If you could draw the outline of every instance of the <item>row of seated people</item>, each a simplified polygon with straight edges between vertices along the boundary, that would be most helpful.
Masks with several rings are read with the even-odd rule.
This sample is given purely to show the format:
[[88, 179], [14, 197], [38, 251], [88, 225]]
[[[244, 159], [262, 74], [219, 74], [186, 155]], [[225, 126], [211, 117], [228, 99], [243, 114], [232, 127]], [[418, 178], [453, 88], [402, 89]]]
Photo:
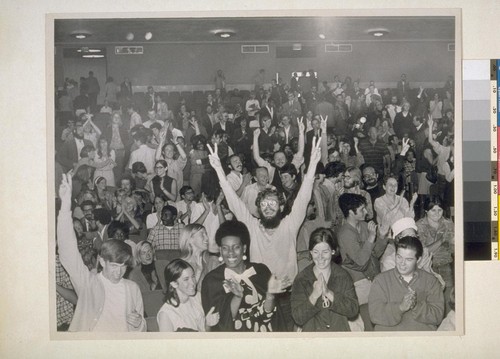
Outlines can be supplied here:
[[[355, 179], [356, 168], [347, 168], [340, 162], [333, 162], [327, 166], [334, 175], [328, 177], [329, 185], [323, 185], [325, 171], [318, 171], [326, 141], [326, 119], [321, 124], [324, 131], [321, 137], [313, 137], [308, 169], [286, 214], [287, 198], [269, 185], [269, 169], [263, 165], [256, 171], [257, 197], [254, 201], [258, 216], [253, 215], [247, 203], [243, 201], [235, 173], [226, 175], [219, 158], [217, 145], [208, 148], [210, 161], [226, 199], [203, 197], [201, 214], [191, 207], [195, 192], [190, 188], [184, 188], [179, 210], [167, 203], [168, 191], [163, 188], [163, 204], [155, 193], [156, 213], [152, 214], [148, 243], [126, 241], [126, 230], [137, 226], [133, 203], [121, 202], [115, 207], [117, 214], [110, 224], [112, 212], [103, 207], [93, 211], [93, 202], [80, 204], [84, 230], [96, 230], [99, 235], [88, 239], [94, 252], [86, 264], [78, 249], [78, 241], [71, 220], [74, 201], [72, 180], [64, 175], [60, 191], [61, 205], [57, 233], [61, 263], [68, 272], [78, 297], [70, 330], [146, 330], [144, 315], [155, 317], [161, 331], [185, 330], [268, 331], [301, 329], [315, 331], [372, 330], [375, 323], [375, 330], [435, 330], [444, 317], [445, 297], [449, 297], [453, 284], [453, 224], [443, 217], [443, 206], [439, 199], [426, 203], [425, 216], [415, 225], [406, 216], [413, 217], [414, 195], [409, 203], [398, 192], [397, 180], [388, 176], [383, 186], [386, 193], [375, 199], [377, 226], [364, 220], [373, 218], [365, 191], [359, 189], [360, 178]], [[145, 292], [158, 287], [158, 282], [164, 288], [166, 301], [157, 314], [154, 308], [144, 311], [142, 298]], [[124, 292], [128, 295], [117, 302], [126, 308], [127, 318], [119, 318], [106, 296]], [[328, 222], [324, 204], [329, 200], [344, 219], [341, 223]], [[130, 255], [135, 251], [137, 265], [128, 276], [143, 285], [135, 286], [123, 280]], [[160, 260], [170, 260], [183, 250], [183, 259], [170, 262], [163, 271], [152, 265], [154, 250]], [[235, 155], [229, 162], [235, 172], [242, 166]], [[283, 170], [280, 174], [283, 182], [297, 177]], [[240, 222], [225, 221], [229, 209]], [[393, 226], [394, 244], [388, 244], [388, 229]], [[128, 223], [119, 235], [114, 222]], [[330, 263], [340, 253], [342, 267]], [[405, 228], [394, 229], [398, 218], [403, 220]], [[97, 262], [104, 268], [98, 276], [95, 272]], [[105, 290], [91, 290], [85, 286], [103, 286]], [[104, 299], [104, 312], [96, 307]], [[163, 273], [163, 279], [155, 278], [155, 273]], [[161, 251], [175, 251], [165, 256]], [[377, 275], [383, 269], [387, 275]], [[186, 216], [180, 212], [183, 205]], [[76, 207], [72, 216], [78, 216]]]

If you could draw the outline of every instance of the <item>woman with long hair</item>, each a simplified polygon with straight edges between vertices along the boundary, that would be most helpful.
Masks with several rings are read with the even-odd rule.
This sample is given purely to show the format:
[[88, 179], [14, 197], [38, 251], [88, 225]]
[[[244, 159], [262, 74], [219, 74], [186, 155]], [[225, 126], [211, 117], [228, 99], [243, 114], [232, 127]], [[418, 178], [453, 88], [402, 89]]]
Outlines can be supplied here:
[[205, 227], [200, 224], [194, 223], [188, 225], [181, 229], [179, 239], [179, 244], [182, 258], [192, 266], [194, 270], [198, 290], [200, 290], [202, 282], [206, 274], [217, 267], [218, 263], [210, 260], [210, 255], [208, 251], [208, 247], [209, 239]]
[[167, 131], [162, 131], [160, 134], [160, 141], [155, 155], [157, 160], [165, 160], [167, 163], [167, 175], [175, 180], [177, 184], [178, 189], [182, 188], [184, 181], [184, 175], [183, 171], [186, 166], [187, 162], [187, 156], [185, 152], [183, 147], [177, 141], [175, 144], [171, 142], [167, 142]]
[[94, 186], [95, 192], [97, 199], [97, 205], [110, 211], [112, 211], [113, 207], [113, 194], [107, 190], [107, 181], [105, 177], [99, 176], [94, 176]]
[[114, 174], [113, 169], [116, 165], [115, 159], [116, 159], [115, 151], [109, 147], [109, 142], [105, 137], [101, 137], [98, 142], [96, 154], [94, 158], [94, 162], [96, 166], [96, 170], [94, 174], [94, 180], [98, 177], [102, 177], [106, 179], [107, 185], [111, 187], [115, 187], [115, 178]]
[[141, 241], [134, 247], [134, 255], [135, 265], [127, 277], [129, 279], [137, 283], [142, 293], [154, 290], [160, 287], [160, 284], [155, 270], [154, 255], [154, 250], [150, 242], [145, 241]]
[[374, 208], [377, 215], [377, 223], [382, 226], [389, 227], [395, 222], [400, 219], [406, 217], [415, 218], [414, 205], [417, 199], [417, 193], [414, 193], [409, 204], [403, 194], [399, 195], [397, 194], [398, 188], [398, 179], [393, 176], [386, 176], [384, 179], [384, 183], [383, 187], [385, 191], [384, 195], [376, 199], [374, 203]]
[[354, 318], [358, 315], [359, 309], [358, 301], [352, 279], [348, 272], [335, 262], [340, 259], [338, 243], [334, 232], [326, 228], [319, 228], [312, 232], [309, 242], [309, 252], [314, 262], [297, 275], [293, 284], [291, 300], [292, 314], [295, 322], [305, 331], [350, 331], [349, 319]]
[[219, 314], [214, 311], [214, 307], [205, 315], [200, 299], [200, 295], [196, 288], [196, 283], [194, 271], [190, 264], [181, 259], [175, 259], [166, 266], [164, 273], [165, 283], [167, 288], [165, 296], [165, 304], [162, 306], [157, 315], [157, 320], [160, 332], [191, 331], [207, 331], [211, 327], [217, 324], [219, 320]]

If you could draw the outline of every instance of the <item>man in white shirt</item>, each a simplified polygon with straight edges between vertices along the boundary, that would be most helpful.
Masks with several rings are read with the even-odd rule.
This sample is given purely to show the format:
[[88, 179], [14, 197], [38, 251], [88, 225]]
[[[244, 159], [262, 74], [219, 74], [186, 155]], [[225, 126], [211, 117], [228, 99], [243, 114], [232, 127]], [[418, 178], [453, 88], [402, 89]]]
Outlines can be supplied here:
[[241, 159], [238, 155], [235, 154], [228, 157], [227, 162], [228, 167], [231, 171], [226, 178], [235, 192], [241, 197], [243, 191], [251, 182], [251, 175], [247, 172], [244, 176], [242, 173], [243, 169], [243, 165]]
[[143, 131], [139, 131], [133, 136], [134, 140], [134, 143], [138, 148], [131, 153], [128, 168], [132, 170], [132, 165], [136, 162], [140, 162], [144, 163], [148, 174], [154, 174], [155, 156], [156, 150], [146, 145], [147, 139], [146, 135]]
[[127, 111], [130, 117], [130, 124], [129, 129], [131, 129], [136, 126], [142, 124], [142, 120], [140, 115], [137, 113], [135, 108], [133, 104], [129, 104], [127, 107]]
[[123, 278], [128, 266], [132, 264], [133, 258], [131, 249], [124, 241], [110, 240], [104, 242], [99, 253], [99, 262], [103, 269], [99, 274], [92, 273], [84, 264], [79, 251], [71, 217], [71, 198], [72, 186], [71, 175], [64, 175], [59, 191], [59, 198], [61, 198], [61, 209], [58, 216], [57, 227], [57, 238], [60, 260], [70, 277], [78, 298], [77, 304], [69, 331], [92, 331], [109, 332], [146, 331], [146, 323], [143, 317], [143, 303], [140, 290], [136, 283]]
[[147, 128], [150, 128], [151, 125], [155, 123], [159, 123], [163, 125], [163, 123], [157, 119], [157, 115], [155, 111], [156, 110], [148, 110], [147, 117], [148, 115], [148, 120], [143, 123], [143, 126]]

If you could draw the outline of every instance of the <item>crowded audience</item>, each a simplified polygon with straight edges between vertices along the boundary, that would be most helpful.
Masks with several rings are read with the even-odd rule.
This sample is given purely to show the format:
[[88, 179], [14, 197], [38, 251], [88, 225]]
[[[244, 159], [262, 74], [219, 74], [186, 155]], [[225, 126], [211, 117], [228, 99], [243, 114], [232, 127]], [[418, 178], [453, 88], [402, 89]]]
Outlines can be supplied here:
[[132, 331], [218, 331], [241, 332], [331, 331], [430, 331], [455, 329], [454, 228], [454, 88], [425, 89], [406, 74], [396, 75], [394, 88], [383, 89], [373, 80], [364, 81], [337, 74], [320, 80], [313, 69], [292, 74], [288, 84], [280, 78], [267, 81], [265, 68], [248, 81], [252, 91], [232, 88], [222, 69], [216, 70], [212, 89], [199, 96], [172, 96], [151, 85], [141, 94], [128, 78], [116, 83], [110, 76], [102, 89], [92, 71], [79, 82], [68, 78], [57, 96], [56, 159], [57, 256], [55, 261], [58, 331], [88, 331], [109, 332]]

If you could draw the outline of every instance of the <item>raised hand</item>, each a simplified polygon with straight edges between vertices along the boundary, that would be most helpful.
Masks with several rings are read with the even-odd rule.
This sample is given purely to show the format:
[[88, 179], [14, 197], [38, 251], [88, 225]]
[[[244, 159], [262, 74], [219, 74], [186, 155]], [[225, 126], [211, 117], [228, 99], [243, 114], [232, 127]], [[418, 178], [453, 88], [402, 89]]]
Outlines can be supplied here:
[[303, 122], [303, 117], [299, 117], [301, 118], [297, 120], [298, 122], [299, 133], [303, 133], [305, 129], [305, 126]]
[[209, 160], [212, 167], [217, 170], [217, 169], [221, 169], [222, 171], [222, 167], [220, 159], [217, 153], [218, 149], [217, 142], [216, 144], [215, 142], [213, 150], [209, 143], [207, 146], [209, 153]]
[[403, 138], [402, 141], [402, 149], [400, 153], [401, 156], [405, 156], [407, 152], [410, 148], [410, 139], [408, 138]]
[[316, 137], [312, 137], [312, 147], [310, 157], [310, 165], [308, 166], [311, 166], [313, 172], [315, 171], [317, 163], [320, 161], [321, 157], [321, 138], [316, 139]]
[[260, 128], [256, 128], [254, 131], [254, 138], [259, 138], [261, 132]]
[[62, 174], [62, 180], [61, 184], [59, 188], [59, 196], [62, 202], [65, 203], [71, 203], [72, 187], [72, 171], [70, 171], [66, 174]]
[[324, 119], [322, 115], [320, 115], [320, 127], [322, 131], [322, 132], [326, 133], [327, 129], [327, 123], [328, 115], [326, 115]]
[[223, 191], [220, 191], [215, 203], [217, 207], [221, 205], [223, 200], [224, 200], [225, 196]]
[[215, 307], [212, 307], [205, 317], [206, 325], [212, 327], [210, 326], [214, 326], [219, 322], [220, 318], [220, 314], [217, 312], [218, 313], [214, 313], [215, 309]]

